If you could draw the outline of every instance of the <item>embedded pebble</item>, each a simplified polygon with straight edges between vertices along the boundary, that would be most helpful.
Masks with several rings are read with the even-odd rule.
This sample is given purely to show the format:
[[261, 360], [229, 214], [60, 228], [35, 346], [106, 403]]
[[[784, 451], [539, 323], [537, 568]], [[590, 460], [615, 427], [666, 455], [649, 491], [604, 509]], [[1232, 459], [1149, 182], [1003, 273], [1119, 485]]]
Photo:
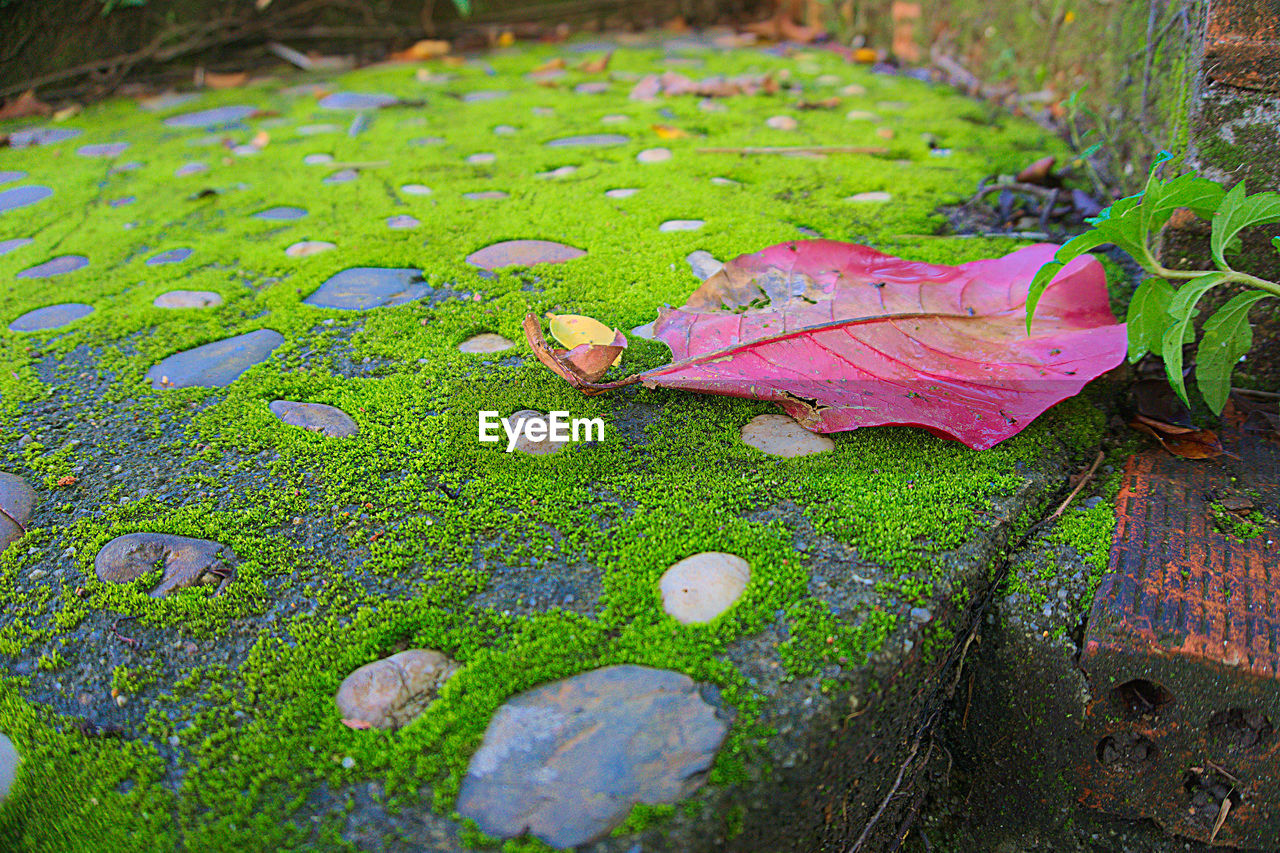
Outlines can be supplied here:
[[586, 255], [585, 251], [556, 242], [543, 240], [513, 240], [490, 245], [467, 256], [467, 262], [487, 270], [495, 270], [511, 266], [532, 266], [540, 264], [565, 262]]
[[31, 146], [46, 146], [78, 137], [84, 132], [76, 128], [33, 128], [25, 130], [14, 131], [9, 134], [9, 146], [15, 149], [19, 149]]
[[859, 84], [849, 84], [841, 89], [841, 94], [846, 96], [855, 97], [865, 96], [867, 92], [866, 88]]
[[95, 157], [110, 158], [118, 156], [126, 150], [129, 146], [129, 142], [119, 142], [115, 143], [104, 143], [84, 145], [77, 149], [77, 155], [88, 157]]
[[843, 200], [858, 203], [882, 203], [890, 201], [891, 197], [890, 193], [882, 191], [869, 191], [856, 194]]
[[419, 184], [407, 184], [401, 186], [401, 191], [407, 195], [418, 196], [424, 196], [432, 194], [432, 188]]
[[307, 215], [307, 211], [303, 208], [286, 206], [280, 206], [267, 209], [253, 214], [253, 218], [270, 221], [291, 221], [301, 219]]
[[410, 140], [410, 144], [416, 147], [424, 147], [444, 144], [447, 141], [442, 137], [421, 137]]
[[43, 186], [27, 185], [12, 188], [0, 191], [0, 214], [36, 203], [50, 197], [53, 193], [52, 189]]
[[771, 117], [766, 121], [766, 125], [771, 128], [777, 130], [790, 131], [798, 129], [798, 121], [791, 116], [781, 115]]
[[142, 168], [143, 164], [135, 161], [131, 161], [113, 166], [109, 170], [109, 174], [120, 174], [138, 170]]
[[209, 167], [204, 162], [192, 162], [183, 165], [177, 168], [174, 173], [176, 177], [180, 177], [207, 172]]
[[469, 200], [499, 200], [508, 198], [509, 194], [503, 191], [483, 191], [479, 192], [464, 193], [463, 198]]
[[346, 310], [364, 310], [380, 307], [397, 306], [420, 299], [428, 295], [432, 289], [423, 282], [421, 270], [404, 268], [399, 269], [360, 267], [341, 271], [324, 282], [319, 289], [303, 300], [305, 304], [323, 308], [330, 308]]
[[[541, 412], [530, 410], [520, 410], [506, 418], [513, 430], [520, 430], [514, 445], [514, 449], [530, 455], [548, 455], [556, 453], [564, 449], [568, 440], [557, 441], [550, 438], [550, 425], [548, 416]], [[545, 437], [539, 440], [535, 440], [526, 435], [521, 424], [529, 420], [540, 421], [545, 425], [534, 429], [541, 429]]]
[[269, 329], [258, 330], [206, 344], [169, 356], [151, 368], [145, 376], [153, 389], [192, 387], [221, 387], [229, 384], [251, 367], [265, 360], [285, 339], [280, 333]]
[[569, 848], [601, 838], [625, 819], [636, 803], [675, 803], [701, 786], [730, 725], [700, 696], [698, 685], [684, 673], [632, 665], [619, 665], [598, 669], [531, 689], [512, 698], [493, 715], [463, 779], [456, 807], [461, 816], [475, 820], [484, 833], [504, 839], [530, 833], [555, 848]]
[[321, 108], [337, 110], [357, 110], [376, 109], [397, 103], [399, 99], [393, 95], [378, 93], [365, 93], [337, 92], [321, 98], [318, 103]]
[[159, 265], [173, 263], [179, 263], [186, 260], [192, 255], [194, 250], [189, 248], [178, 248], [169, 250], [159, 253], [146, 261], [146, 265]]
[[0, 471], [0, 553], [25, 533], [26, 526], [36, 502], [36, 496], [34, 491], [25, 479], [17, 475]]
[[46, 278], [69, 273], [83, 268], [89, 264], [87, 257], [76, 255], [59, 256], [36, 266], [25, 269], [16, 274], [16, 278]]
[[362, 722], [379, 729], [396, 729], [407, 724], [422, 714], [430, 703], [437, 698], [440, 687], [458, 670], [459, 665], [441, 652], [428, 649], [410, 649], [373, 662], [356, 669], [343, 680], [335, 696], [335, 702], [344, 720]]
[[462, 102], [469, 103], [485, 102], [500, 99], [508, 96], [509, 92], [505, 91], [475, 91], [462, 94]]
[[135, 196], [128, 196], [110, 200], [108, 203], [110, 207], [117, 208], [129, 205], [135, 203], [137, 199]]
[[81, 303], [65, 303], [38, 308], [26, 313], [11, 322], [8, 327], [10, 331], [19, 332], [37, 331], [61, 327], [91, 314], [94, 310], [93, 306]]
[[703, 552], [684, 559], [670, 567], [658, 581], [665, 612], [683, 624], [698, 624], [710, 622], [733, 606], [740, 597], [750, 579], [750, 565], [739, 556], [720, 552]]
[[188, 128], [211, 129], [237, 124], [255, 113], [258, 108], [251, 106], [225, 106], [201, 111], [181, 114], [164, 119], [163, 123], [167, 126]]
[[577, 170], [577, 166], [568, 165], [546, 172], [536, 173], [535, 177], [542, 179], [558, 179], [568, 177], [574, 174]]
[[718, 176], [713, 176], [710, 180], [711, 183], [718, 186], [741, 186], [741, 183], [735, 180]]
[[0, 806], [6, 801], [16, 779], [19, 766], [22, 760], [12, 742], [4, 733], [0, 731]]
[[792, 458], [834, 450], [834, 442], [827, 436], [807, 430], [789, 416], [777, 414], [763, 414], [753, 418], [742, 428], [741, 436], [744, 443], [769, 455]]
[[860, 110], [852, 110], [846, 114], [846, 120], [859, 121], [878, 122], [881, 118], [876, 114], [871, 112]]
[[355, 436], [359, 430], [358, 425], [347, 413], [335, 407], [323, 404], [282, 400], [276, 400], [269, 404], [270, 411], [284, 423], [333, 438], [345, 438]]
[[610, 87], [607, 82], [599, 81], [590, 81], [578, 84], [574, 88], [575, 93], [593, 95], [605, 94], [609, 91]]
[[932, 618], [932, 613], [928, 608], [920, 607], [911, 608], [909, 615], [911, 620], [917, 624], [924, 624], [929, 622]]
[[323, 183], [331, 185], [351, 182], [357, 179], [359, 175], [358, 170], [349, 168], [340, 170], [329, 175], [323, 179]]
[[139, 101], [139, 108], [151, 112], [160, 111], [183, 105], [198, 99], [200, 95], [196, 93], [183, 93], [170, 92], [162, 94], [143, 98]]
[[331, 250], [336, 248], [335, 244], [323, 241], [301, 241], [288, 246], [285, 251], [286, 255], [290, 257], [303, 257], [312, 255]]
[[493, 128], [493, 132], [497, 135], [513, 135], [517, 132], [517, 128], [509, 125], [500, 125]]
[[659, 232], [674, 232], [693, 231], [701, 229], [706, 223], [702, 220], [669, 220], [662, 223], [659, 227]]
[[635, 188], [620, 188], [616, 189], [612, 189], [605, 192], [606, 197], [617, 199], [624, 199], [632, 196], [639, 192], [639, 189]]
[[332, 155], [325, 153], [313, 153], [305, 156], [303, 160], [304, 164], [309, 165], [324, 165], [333, 162], [334, 159]]
[[496, 154], [486, 152], [469, 155], [466, 159], [467, 163], [475, 165], [492, 163], [496, 161]]
[[546, 147], [557, 148], [590, 147], [609, 147], [627, 144], [631, 140], [627, 136], [615, 134], [589, 134], [555, 139], [546, 143]]
[[340, 129], [337, 125], [331, 124], [323, 123], [321, 124], [314, 124], [299, 126], [296, 130], [297, 134], [301, 136], [311, 136], [336, 132]]
[[215, 541], [151, 532], [139, 532], [117, 537], [102, 547], [94, 561], [95, 573], [102, 582], [127, 583], [152, 572], [158, 562], [163, 561], [163, 575], [159, 584], [148, 594], [152, 597], [163, 597], [172, 591], [200, 584], [217, 584], [220, 591], [232, 578], [234, 571], [223, 555], [230, 555], [230, 548]]
[[689, 254], [686, 258], [692, 271], [699, 279], [704, 281], [722, 269], [724, 265], [708, 252], [700, 249]]
[[673, 155], [669, 149], [660, 147], [643, 150], [636, 155], [636, 159], [638, 163], [652, 164], [671, 160]]
[[502, 336], [494, 333], [482, 333], [469, 338], [458, 345], [457, 349], [461, 352], [473, 354], [486, 354], [504, 351], [514, 347], [514, 343]]
[[386, 219], [386, 226], [394, 230], [401, 230], [417, 228], [421, 224], [419, 220], [410, 215], [403, 214], [390, 217]]
[[171, 309], [184, 308], [198, 308], [215, 307], [224, 303], [221, 295], [215, 292], [207, 291], [175, 290], [158, 295], [153, 302], [154, 307]]
[[27, 177], [28, 173], [23, 171], [7, 170], [0, 170], [0, 184], [10, 183]]
[[6, 240], [0, 240], [0, 255], [4, 255], [33, 243], [33, 240], [29, 238], [14, 238]]

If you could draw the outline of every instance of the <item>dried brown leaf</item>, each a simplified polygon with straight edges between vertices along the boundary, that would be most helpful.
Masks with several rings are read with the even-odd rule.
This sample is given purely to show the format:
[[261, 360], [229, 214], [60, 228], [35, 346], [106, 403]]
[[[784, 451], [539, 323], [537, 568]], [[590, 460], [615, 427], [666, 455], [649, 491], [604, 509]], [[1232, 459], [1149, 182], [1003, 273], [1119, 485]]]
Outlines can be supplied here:
[[0, 120], [51, 115], [54, 111], [52, 107], [37, 98], [34, 90], [28, 90], [0, 106]]

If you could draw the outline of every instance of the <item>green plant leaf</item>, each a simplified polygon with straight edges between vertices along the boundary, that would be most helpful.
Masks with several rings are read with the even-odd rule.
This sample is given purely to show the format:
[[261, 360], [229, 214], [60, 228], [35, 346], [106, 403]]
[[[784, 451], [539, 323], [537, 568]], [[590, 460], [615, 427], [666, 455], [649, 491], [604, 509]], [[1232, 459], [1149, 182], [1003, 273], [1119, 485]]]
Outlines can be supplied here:
[[1040, 298], [1054, 276], [1070, 261], [1089, 250], [1112, 240], [1101, 226], [1076, 236], [1058, 249], [1053, 260], [1043, 266], [1035, 275], [1030, 285], [1026, 303], [1027, 319], [1026, 323], [1027, 333], [1030, 334], [1035, 308]]
[[461, 15], [465, 17], [471, 15], [471, 7], [470, 0], [452, 0], [453, 4]]
[[1166, 224], [1174, 211], [1180, 208], [1188, 208], [1201, 218], [1210, 219], [1221, 204], [1227, 192], [1219, 183], [1187, 173], [1164, 183], [1158, 200], [1148, 199], [1142, 205], [1144, 221], [1149, 233], [1155, 233]]
[[1263, 291], [1251, 290], [1236, 295], [1215, 312], [1204, 324], [1202, 340], [1197, 350], [1197, 385], [1207, 404], [1214, 414], [1220, 414], [1226, 402], [1230, 389], [1230, 377], [1240, 358], [1247, 353], [1252, 344], [1252, 333], [1248, 318], [1249, 311], [1257, 301], [1272, 295]]
[[1164, 332], [1173, 321], [1167, 310], [1176, 292], [1168, 281], [1157, 277], [1151, 277], [1144, 280], [1136, 290], [1129, 304], [1126, 320], [1128, 341], [1128, 358], [1130, 363], [1134, 363], [1151, 350], [1160, 348]]
[[1225, 280], [1227, 274], [1223, 272], [1212, 272], [1189, 281], [1178, 290], [1170, 304], [1169, 312], [1174, 318], [1174, 323], [1167, 328], [1161, 338], [1161, 352], [1169, 382], [1184, 404], [1190, 405], [1183, 375], [1183, 344], [1188, 341], [1188, 335], [1194, 333], [1191, 323], [1198, 312], [1196, 307], [1201, 297], [1213, 287]]
[[1272, 236], [1272, 245], [1276, 248], [1277, 252], [1280, 252], [1280, 236]]
[[1211, 241], [1211, 250], [1214, 258], [1220, 268], [1229, 269], [1224, 256], [1229, 243], [1243, 229], [1249, 226], [1280, 221], [1280, 194], [1271, 191], [1246, 196], [1245, 183], [1241, 181], [1227, 193], [1213, 219]]

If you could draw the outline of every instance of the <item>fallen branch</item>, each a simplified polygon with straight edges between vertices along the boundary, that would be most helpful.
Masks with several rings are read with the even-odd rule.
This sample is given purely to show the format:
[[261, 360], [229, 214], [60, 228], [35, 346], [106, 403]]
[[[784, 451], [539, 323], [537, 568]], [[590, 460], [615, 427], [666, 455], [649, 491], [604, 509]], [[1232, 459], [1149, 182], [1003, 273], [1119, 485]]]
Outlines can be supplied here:
[[1090, 467], [1067, 497], [1050, 516], [1045, 519], [1043, 523], [1050, 522], [1059, 518], [1072, 501], [1089, 481], [1090, 482], [1105, 457], [1105, 453], [1101, 449]]

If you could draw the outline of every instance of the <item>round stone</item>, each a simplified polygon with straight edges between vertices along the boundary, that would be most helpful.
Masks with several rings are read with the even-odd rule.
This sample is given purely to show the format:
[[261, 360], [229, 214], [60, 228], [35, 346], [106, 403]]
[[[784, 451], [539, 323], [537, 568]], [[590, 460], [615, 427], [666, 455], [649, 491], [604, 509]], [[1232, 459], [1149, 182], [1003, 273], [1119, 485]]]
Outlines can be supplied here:
[[709, 179], [713, 185], [722, 186], [741, 186], [740, 182], [727, 178], [719, 176], [715, 176]]
[[512, 266], [528, 267], [540, 264], [565, 262], [584, 256], [586, 252], [576, 248], [556, 242], [543, 240], [515, 240], [494, 244], [474, 252], [466, 258], [467, 262], [487, 270], [495, 270]]
[[401, 186], [401, 191], [407, 195], [418, 196], [424, 196], [432, 194], [433, 190], [429, 187], [419, 184], [407, 184]]
[[358, 178], [359, 174], [358, 170], [349, 168], [340, 170], [323, 178], [323, 183], [330, 185], [352, 182]]
[[0, 191], [0, 214], [36, 203], [50, 197], [53, 193], [52, 189], [43, 186], [27, 185]]
[[519, 130], [517, 128], [509, 125], [498, 125], [493, 128], [493, 132], [497, 135], [507, 136], [516, 134]]
[[154, 389], [193, 387], [221, 387], [229, 384], [251, 367], [265, 360], [275, 348], [285, 341], [283, 335], [271, 329], [260, 329], [255, 331], [213, 342], [171, 355], [152, 367], [145, 376]]
[[[547, 415], [533, 410], [520, 410], [506, 418], [512, 430], [517, 432], [514, 448], [520, 452], [532, 455], [549, 455], [563, 450], [568, 440], [555, 441], [550, 436], [550, 422]], [[534, 437], [530, 437], [525, 431], [531, 427], [534, 431]], [[530, 426], [529, 422], [541, 422], [541, 427], [534, 423]], [[543, 438], [536, 438], [539, 434]]]
[[21, 759], [11, 740], [2, 732], [0, 732], [0, 806], [6, 801], [12, 789], [16, 779]]
[[194, 250], [189, 248], [176, 248], [159, 253], [146, 261], [146, 265], [159, 265], [182, 262], [188, 259], [192, 255]]
[[417, 269], [369, 268], [360, 267], [341, 271], [324, 282], [321, 287], [305, 299], [303, 303], [317, 307], [347, 310], [365, 310], [380, 307], [395, 306], [418, 300], [428, 295], [432, 289], [423, 282], [421, 271]]
[[119, 142], [115, 143], [104, 143], [84, 145], [77, 149], [77, 154], [87, 157], [97, 157], [110, 158], [118, 156], [126, 150], [129, 146], [129, 142]]
[[0, 540], [0, 552], [23, 536], [36, 501], [36, 496], [34, 491], [25, 479], [17, 475], [0, 471]]
[[186, 128], [213, 129], [237, 124], [252, 115], [258, 109], [253, 106], [238, 105], [220, 107], [199, 111], [181, 114], [167, 118], [163, 122], [166, 126]]
[[0, 184], [10, 183], [27, 177], [27, 173], [23, 171], [5, 170], [0, 170]]
[[507, 97], [510, 93], [506, 91], [475, 91], [466, 93], [461, 96], [463, 102], [468, 103], [474, 103], [491, 101]]
[[438, 695], [439, 689], [459, 668], [458, 664], [439, 651], [427, 649], [410, 649], [365, 665], [355, 670], [343, 680], [335, 697], [335, 702], [344, 721], [358, 728], [396, 729], [416, 719]]
[[420, 221], [411, 215], [402, 214], [386, 218], [386, 226], [394, 230], [404, 230], [417, 228], [421, 225]]
[[535, 177], [542, 179], [551, 180], [565, 178], [574, 174], [577, 170], [577, 166], [567, 165], [547, 172], [536, 173]]
[[592, 81], [578, 84], [574, 88], [575, 93], [591, 95], [598, 95], [605, 94], [609, 91], [610, 87], [607, 82], [599, 81]]
[[200, 162], [191, 162], [183, 165], [177, 168], [174, 173], [176, 177], [182, 177], [207, 172], [209, 167], [206, 163]]
[[108, 542], [99, 552], [94, 561], [95, 572], [100, 581], [115, 583], [128, 583], [149, 573], [161, 562], [163, 570], [162, 580], [148, 595], [158, 598], [178, 589], [205, 584], [217, 584], [220, 591], [233, 576], [233, 569], [224, 559], [224, 554], [230, 555], [230, 549], [219, 542], [160, 533], [144, 532], [123, 535]]
[[699, 230], [705, 225], [705, 221], [701, 220], [670, 220], [662, 223], [659, 227], [659, 232], [678, 232]]
[[479, 153], [471, 155], [466, 158], [466, 162], [473, 165], [488, 164], [496, 161], [496, 154], [487, 153]]
[[91, 314], [94, 310], [93, 306], [81, 303], [64, 303], [56, 305], [47, 306], [30, 311], [11, 322], [8, 327], [10, 331], [19, 332], [37, 331], [61, 327]]
[[84, 256], [73, 255], [54, 258], [42, 264], [22, 270], [15, 277], [20, 278], [46, 278], [73, 272], [87, 266], [89, 262]]
[[340, 129], [337, 125], [331, 124], [310, 124], [297, 127], [296, 133], [301, 136], [311, 136], [329, 133], [336, 132]]
[[859, 121], [878, 122], [880, 119], [878, 115], [871, 112], [860, 110], [852, 110], [845, 115], [847, 119], [853, 121]]
[[636, 155], [637, 162], [647, 164], [651, 164], [668, 161], [673, 157], [672, 153], [669, 149], [662, 147], [643, 150]]
[[333, 438], [346, 438], [358, 434], [358, 425], [347, 413], [335, 407], [316, 403], [276, 400], [269, 404], [270, 411], [284, 423]]
[[606, 197], [617, 199], [624, 199], [632, 196], [639, 192], [639, 188], [619, 188], [609, 190], [605, 192]]
[[253, 218], [270, 221], [291, 221], [301, 219], [307, 215], [307, 211], [299, 207], [281, 206], [267, 209], [253, 214]]
[[33, 240], [29, 238], [14, 238], [6, 240], [0, 240], [0, 256], [4, 255], [33, 243]]
[[474, 336], [459, 344], [457, 348], [460, 352], [472, 354], [484, 354], [500, 352], [513, 348], [515, 343], [500, 335], [492, 333], [483, 333]]
[[290, 257], [303, 257], [317, 254], [337, 248], [335, 244], [323, 241], [301, 241], [288, 246], [285, 251], [286, 255]]
[[845, 199], [845, 201], [857, 203], [884, 203], [890, 201], [891, 197], [890, 193], [882, 191], [869, 191], [856, 194]]
[[791, 458], [834, 450], [834, 443], [829, 437], [807, 430], [789, 416], [777, 414], [763, 414], [753, 418], [742, 428], [741, 436], [744, 443], [769, 455]]
[[79, 137], [84, 132], [77, 128], [49, 128], [45, 127], [16, 131], [9, 134], [9, 145], [13, 148], [18, 149], [33, 146], [43, 146], [57, 143]]
[[305, 156], [303, 162], [307, 165], [324, 165], [333, 162], [334, 159], [332, 155], [325, 153], [313, 153]]
[[153, 306], [166, 309], [215, 307], [223, 303], [223, 297], [216, 292], [206, 291], [174, 290], [158, 295], [153, 302]]
[[508, 198], [509, 194], [503, 191], [483, 191], [479, 192], [465, 193], [462, 198], [469, 200], [500, 200]]
[[546, 147], [557, 148], [596, 147], [609, 147], [628, 144], [631, 140], [627, 136], [615, 134], [589, 134], [555, 139], [546, 143]]
[[364, 110], [381, 108], [396, 103], [399, 99], [393, 95], [378, 93], [367, 93], [337, 92], [324, 97], [317, 103], [321, 108], [337, 110]]
[[750, 579], [750, 565], [739, 556], [720, 552], [704, 552], [684, 559], [669, 568], [660, 578], [659, 587], [665, 612], [683, 624], [699, 624], [710, 622], [733, 606], [740, 597]]
[[766, 121], [766, 125], [772, 129], [786, 131], [792, 131], [798, 129], [798, 122], [792, 117], [784, 115], [772, 116]]

